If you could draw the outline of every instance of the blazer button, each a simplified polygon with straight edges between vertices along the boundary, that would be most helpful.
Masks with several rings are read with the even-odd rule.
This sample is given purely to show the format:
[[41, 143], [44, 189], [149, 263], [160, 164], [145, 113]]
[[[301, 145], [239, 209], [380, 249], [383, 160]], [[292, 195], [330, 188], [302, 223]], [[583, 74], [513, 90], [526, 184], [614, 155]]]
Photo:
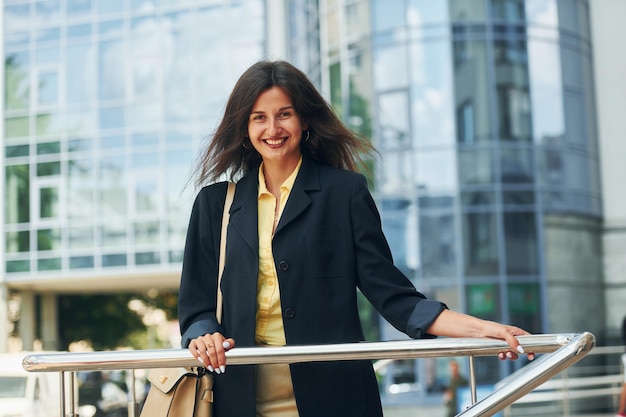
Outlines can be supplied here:
[[280, 270], [285, 271], [287, 270], [289, 266], [287, 262], [285, 261], [280, 261], [278, 266]]
[[284, 314], [286, 318], [293, 318], [295, 315], [295, 311], [293, 309], [289, 308], [286, 308]]

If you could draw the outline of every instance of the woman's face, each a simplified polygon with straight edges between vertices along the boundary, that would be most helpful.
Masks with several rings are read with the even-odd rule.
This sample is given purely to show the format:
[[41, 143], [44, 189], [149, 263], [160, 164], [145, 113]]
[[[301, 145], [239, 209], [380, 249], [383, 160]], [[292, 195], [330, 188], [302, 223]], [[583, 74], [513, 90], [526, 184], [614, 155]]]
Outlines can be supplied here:
[[300, 116], [293, 107], [292, 100], [281, 88], [275, 86], [259, 94], [254, 104], [248, 122], [248, 135], [253, 146], [261, 156], [265, 163], [276, 162], [297, 164], [300, 158], [300, 143], [303, 131], [309, 127], [302, 122]]

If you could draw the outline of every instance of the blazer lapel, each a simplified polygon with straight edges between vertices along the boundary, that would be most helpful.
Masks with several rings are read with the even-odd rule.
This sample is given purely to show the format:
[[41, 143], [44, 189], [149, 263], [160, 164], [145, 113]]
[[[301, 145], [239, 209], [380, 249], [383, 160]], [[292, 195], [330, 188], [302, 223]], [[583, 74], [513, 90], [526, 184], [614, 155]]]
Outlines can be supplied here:
[[308, 192], [320, 189], [319, 174], [317, 164], [305, 156], [303, 156], [303, 160], [297, 177], [295, 181], [282, 215], [275, 231], [275, 235], [301, 214], [311, 203], [311, 199]]
[[235, 195], [230, 211], [230, 225], [241, 235], [243, 239], [253, 252], [258, 258], [258, 187], [257, 189], [258, 170], [253, 170], [244, 177], [237, 183]]

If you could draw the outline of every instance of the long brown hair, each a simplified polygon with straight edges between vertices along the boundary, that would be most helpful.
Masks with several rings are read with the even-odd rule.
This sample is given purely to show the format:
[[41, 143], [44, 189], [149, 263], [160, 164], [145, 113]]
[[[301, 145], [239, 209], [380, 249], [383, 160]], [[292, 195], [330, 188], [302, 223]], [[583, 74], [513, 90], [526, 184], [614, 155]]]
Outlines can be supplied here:
[[217, 180], [224, 175], [232, 180], [244, 175], [259, 165], [261, 157], [252, 145], [247, 137], [249, 115], [258, 96], [263, 92], [275, 86], [285, 91], [291, 99], [295, 110], [300, 116], [302, 121], [308, 123], [308, 140], [304, 136], [301, 141], [301, 149], [302, 153], [321, 163], [335, 167], [353, 171], [365, 167], [365, 159], [375, 153], [375, 149], [367, 139], [358, 136], [343, 124], [332, 108], [302, 71], [286, 61], [260, 61], [254, 64], [243, 73], [234, 87], [227, 102], [223, 117], [206, 150], [202, 153], [196, 175], [196, 185], [200, 186]]

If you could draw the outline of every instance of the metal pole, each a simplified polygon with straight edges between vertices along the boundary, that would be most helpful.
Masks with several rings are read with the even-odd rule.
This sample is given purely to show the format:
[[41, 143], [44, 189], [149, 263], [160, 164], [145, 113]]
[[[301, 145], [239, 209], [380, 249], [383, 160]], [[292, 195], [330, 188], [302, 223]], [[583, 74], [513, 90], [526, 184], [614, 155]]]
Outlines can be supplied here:
[[131, 374], [131, 380], [129, 388], [131, 392], [130, 402], [128, 404], [128, 417], [136, 417], [138, 410], [138, 405], [136, 395], [136, 386], [135, 388], [136, 381], [134, 369], [130, 370]]
[[60, 370], [59, 374], [60, 394], [60, 415], [61, 417], [65, 416], [65, 372]]
[[476, 404], [477, 400], [476, 376], [475, 373], [475, 358], [472, 354], [471, 356], [469, 356], [470, 377], [471, 399], [471, 403], [472, 405]]
[[75, 381], [76, 373], [72, 370], [69, 374], [69, 410], [68, 417], [80, 417], [76, 412], [75, 385]]

